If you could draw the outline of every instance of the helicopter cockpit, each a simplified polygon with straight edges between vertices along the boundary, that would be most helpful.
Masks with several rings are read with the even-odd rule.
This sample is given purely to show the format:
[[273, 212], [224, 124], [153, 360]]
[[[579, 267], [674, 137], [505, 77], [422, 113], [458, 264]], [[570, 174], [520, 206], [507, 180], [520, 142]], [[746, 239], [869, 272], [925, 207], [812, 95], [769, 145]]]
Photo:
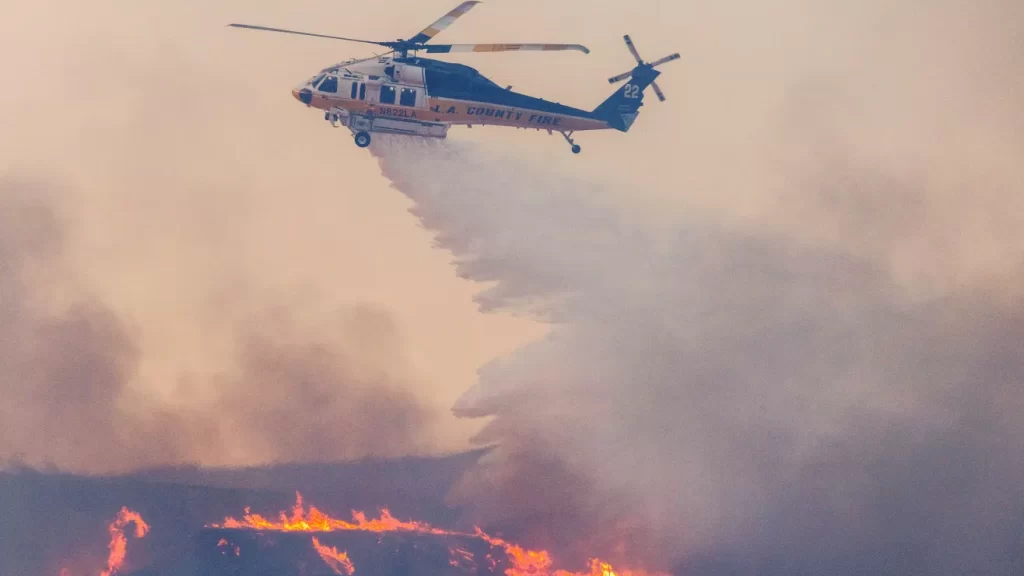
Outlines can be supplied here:
[[323, 93], [336, 94], [338, 91], [338, 77], [331, 74], [320, 74], [311, 81], [311, 86], [313, 89]]
[[309, 105], [312, 100], [313, 93], [316, 92], [328, 94], [338, 94], [339, 81], [338, 76], [328, 73], [325, 71], [311, 78], [301, 85], [293, 90], [293, 95], [303, 103]]

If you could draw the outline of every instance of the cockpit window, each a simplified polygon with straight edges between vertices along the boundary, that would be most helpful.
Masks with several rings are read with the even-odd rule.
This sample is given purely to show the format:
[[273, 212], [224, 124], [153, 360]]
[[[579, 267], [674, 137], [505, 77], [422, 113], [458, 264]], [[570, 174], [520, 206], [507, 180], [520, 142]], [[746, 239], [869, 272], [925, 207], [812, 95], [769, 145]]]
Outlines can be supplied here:
[[338, 87], [338, 81], [337, 77], [331, 76], [327, 76], [321, 84], [318, 89], [322, 92], [333, 93], [337, 93]]
[[325, 76], [323, 73], [312, 80], [311, 85], [316, 89], [317, 85]]

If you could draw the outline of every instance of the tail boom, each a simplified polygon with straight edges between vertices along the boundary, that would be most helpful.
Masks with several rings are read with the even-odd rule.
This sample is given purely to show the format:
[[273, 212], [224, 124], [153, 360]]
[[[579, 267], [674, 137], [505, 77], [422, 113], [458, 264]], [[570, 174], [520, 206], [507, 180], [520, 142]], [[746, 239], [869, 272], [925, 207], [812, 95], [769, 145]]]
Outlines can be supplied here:
[[651, 66], [644, 64], [636, 67], [630, 74], [629, 79], [592, 112], [595, 117], [607, 123], [609, 127], [624, 132], [629, 130], [639, 113], [639, 108], [643, 105], [644, 91], [649, 87], [661, 73]]

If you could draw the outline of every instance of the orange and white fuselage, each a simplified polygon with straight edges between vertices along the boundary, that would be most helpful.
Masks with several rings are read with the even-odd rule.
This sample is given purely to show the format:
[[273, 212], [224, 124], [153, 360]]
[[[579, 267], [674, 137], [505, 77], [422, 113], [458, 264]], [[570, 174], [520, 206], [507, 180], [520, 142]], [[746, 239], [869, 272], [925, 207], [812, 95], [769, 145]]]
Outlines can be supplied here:
[[498, 86], [467, 66], [423, 58], [395, 58], [386, 56], [369, 60], [351, 61], [328, 68], [292, 91], [294, 97], [308, 106], [323, 110], [332, 124], [348, 126], [354, 133], [365, 132], [401, 133], [444, 138], [450, 125], [491, 125], [543, 130], [565, 134], [580, 131], [617, 128], [595, 113], [524, 95]]

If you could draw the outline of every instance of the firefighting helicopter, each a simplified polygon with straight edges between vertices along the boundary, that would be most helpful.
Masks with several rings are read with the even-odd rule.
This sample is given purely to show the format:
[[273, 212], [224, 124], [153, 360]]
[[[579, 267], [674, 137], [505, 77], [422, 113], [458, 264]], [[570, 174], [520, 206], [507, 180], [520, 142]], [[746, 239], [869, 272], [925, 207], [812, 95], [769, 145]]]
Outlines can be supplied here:
[[417, 53], [532, 51], [578, 51], [588, 55], [590, 49], [578, 44], [427, 44], [430, 40], [478, 4], [479, 0], [467, 0], [412, 37], [393, 41], [373, 41], [237, 23], [228, 24], [233, 27], [317, 37], [384, 46], [391, 52], [369, 58], [348, 60], [325, 69], [292, 90], [293, 96], [306, 106], [323, 110], [325, 118], [335, 127], [342, 125], [351, 130], [357, 147], [369, 147], [372, 132], [444, 138], [452, 125], [492, 125], [559, 132], [570, 145], [573, 153], [578, 154], [582, 148], [571, 137], [577, 131], [612, 129], [626, 133], [636, 119], [647, 87], [652, 87], [659, 100], [664, 102], [665, 96], [654, 80], [661, 74], [655, 67], [681, 57], [678, 52], [649, 63], [642, 60], [628, 35], [623, 40], [638, 64], [631, 70], [608, 79], [610, 84], [628, 80], [597, 107], [589, 111], [514, 92], [510, 87], [501, 87], [470, 66], [421, 57]]

